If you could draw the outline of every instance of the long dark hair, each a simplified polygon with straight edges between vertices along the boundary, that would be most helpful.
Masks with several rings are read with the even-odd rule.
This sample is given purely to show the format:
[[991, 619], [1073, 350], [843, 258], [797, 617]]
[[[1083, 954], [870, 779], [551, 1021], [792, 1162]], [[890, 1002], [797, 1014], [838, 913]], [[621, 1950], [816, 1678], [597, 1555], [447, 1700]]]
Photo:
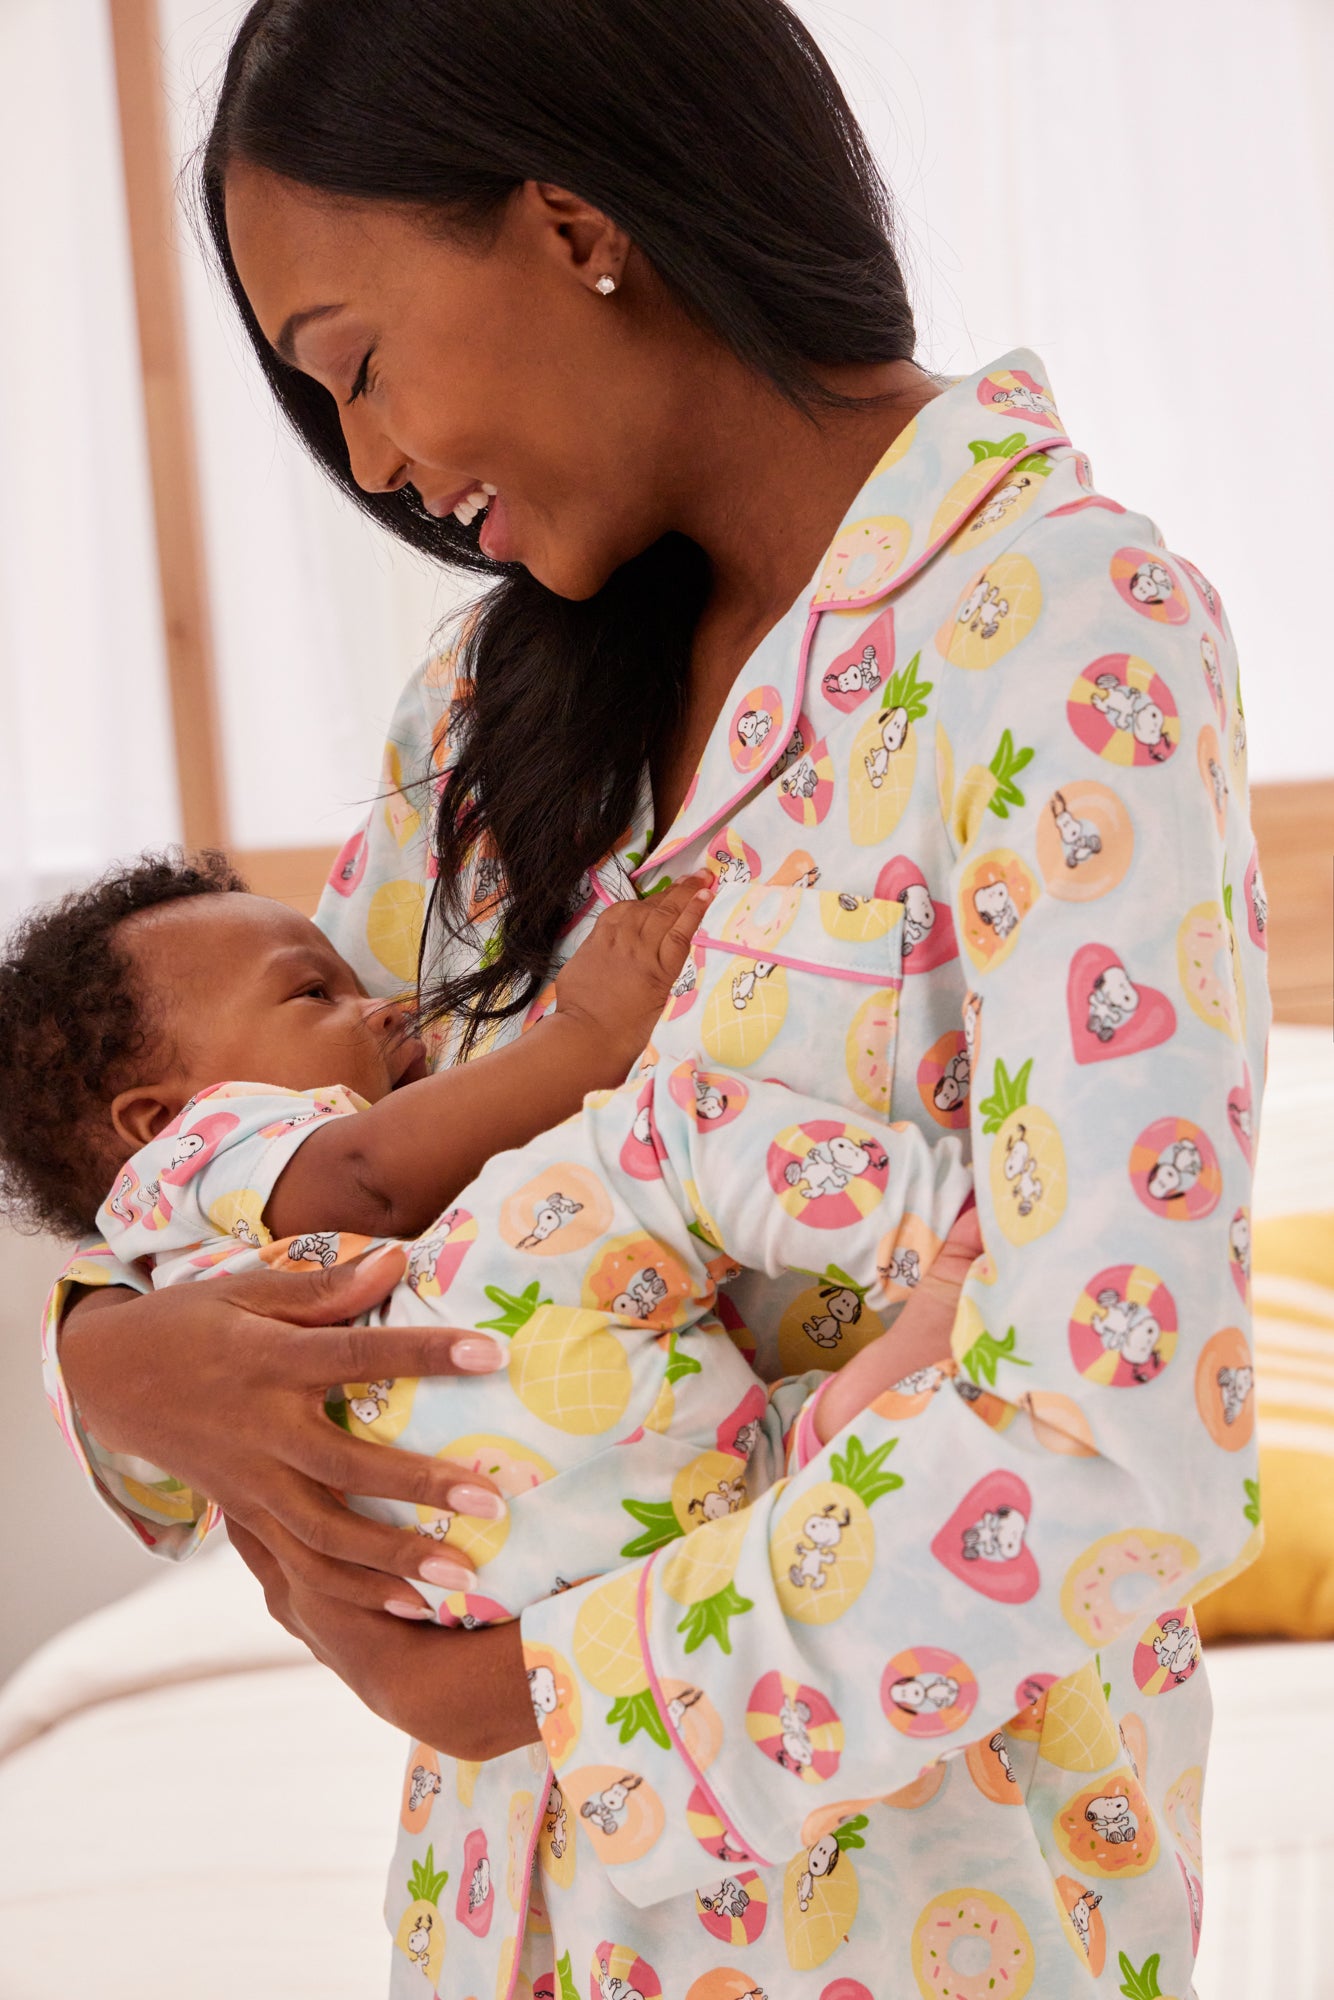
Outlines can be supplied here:
[[[412, 489], [370, 494], [355, 485], [333, 397], [271, 350], [242, 291], [225, 231], [224, 175], [237, 158], [336, 196], [427, 205], [450, 227], [483, 234], [526, 179], [557, 183], [599, 208], [627, 233], [681, 307], [804, 412], [859, 405], [818, 381], [819, 367], [911, 359], [915, 328], [896, 254], [890, 196], [830, 67], [799, 19], [779, 0], [256, 0], [234, 39], [200, 173], [206, 226], [265, 375], [286, 417], [330, 476], [365, 511], [405, 541], [453, 567], [497, 577], [471, 529], [426, 515]], [[465, 721], [458, 758], [438, 801], [434, 837], [439, 866], [418, 966], [425, 1018], [465, 1013], [469, 1044], [484, 1023], [524, 1009], [544, 981], [581, 874], [604, 856], [631, 821], [648, 752], [678, 725], [695, 627], [711, 581], [699, 546], [671, 533], [620, 567], [591, 600], [564, 601], [515, 564], [502, 569], [464, 641]], [[442, 971], [439, 944], [467, 931], [466, 863], [481, 844], [500, 861], [503, 899], [498, 947], [463, 975]]]

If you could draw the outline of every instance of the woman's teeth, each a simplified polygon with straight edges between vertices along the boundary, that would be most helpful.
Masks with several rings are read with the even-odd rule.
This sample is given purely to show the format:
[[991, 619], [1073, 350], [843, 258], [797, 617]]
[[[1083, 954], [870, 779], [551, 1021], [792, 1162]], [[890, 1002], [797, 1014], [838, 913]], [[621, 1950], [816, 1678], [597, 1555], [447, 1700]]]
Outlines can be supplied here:
[[480, 512], [484, 511], [498, 489], [493, 485], [481, 483], [456, 504], [452, 511], [456, 519], [465, 527], [470, 526]]

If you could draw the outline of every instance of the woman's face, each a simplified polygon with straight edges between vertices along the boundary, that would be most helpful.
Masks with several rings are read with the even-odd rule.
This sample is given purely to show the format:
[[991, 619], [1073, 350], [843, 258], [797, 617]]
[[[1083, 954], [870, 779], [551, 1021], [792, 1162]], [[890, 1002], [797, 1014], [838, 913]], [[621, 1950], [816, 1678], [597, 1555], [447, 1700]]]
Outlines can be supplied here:
[[[529, 182], [516, 191], [484, 245], [441, 234], [407, 207], [330, 199], [253, 166], [236, 165], [226, 180], [226, 226], [239, 277], [266, 337], [283, 358], [314, 378], [336, 399], [355, 479], [368, 492], [412, 485], [431, 512], [446, 513], [461, 496], [483, 484], [497, 491], [481, 530], [482, 548], [497, 561], [517, 561], [557, 594], [579, 600], [595, 594], [614, 570], [672, 526], [669, 492], [681, 452], [686, 348], [697, 336], [666, 298], [648, 264], [602, 214], [557, 188]], [[605, 299], [594, 287], [605, 271], [617, 278], [618, 292]]]

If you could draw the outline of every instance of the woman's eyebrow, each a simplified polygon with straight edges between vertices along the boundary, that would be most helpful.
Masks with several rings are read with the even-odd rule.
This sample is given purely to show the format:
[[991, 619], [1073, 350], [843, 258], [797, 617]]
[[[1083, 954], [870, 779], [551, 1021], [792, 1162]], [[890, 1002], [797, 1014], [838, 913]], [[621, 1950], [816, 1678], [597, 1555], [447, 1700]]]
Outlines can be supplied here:
[[342, 310], [342, 304], [325, 304], [319, 306], [294, 312], [286, 320], [274, 344], [276, 352], [292, 366], [299, 366], [295, 352], [295, 336], [306, 324], [325, 318]]

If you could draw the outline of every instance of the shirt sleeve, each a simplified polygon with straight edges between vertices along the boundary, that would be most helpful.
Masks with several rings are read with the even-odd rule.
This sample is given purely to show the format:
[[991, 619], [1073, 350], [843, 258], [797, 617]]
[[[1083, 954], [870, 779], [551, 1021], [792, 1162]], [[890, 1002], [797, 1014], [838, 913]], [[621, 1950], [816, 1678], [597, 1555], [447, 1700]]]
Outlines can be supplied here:
[[[118, 1285], [144, 1292], [237, 1267], [272, 1243], [262, 1212], [281, 1172], [301, 1144], [328, 1117], [353, 1113], [362, 1101], [341, 1087], [301, 1095], [265, 1087], [225, 1083], [192, 1099], [159, 1136], [124, 1165], [98, 1218], [103, 1235], [82, 1242], [59, 1276], [46, 1304], [42, 1332], [44, 1383], [49, 1404], [67, 1444], [98, 1496], [152, 1554], [175, 1561], [191, 1555], [220, 1517], [210, 1501], [147, 1460], [104, 1449], [82, 1429], [57, 1362], [57, 1335], [74, 1289]], [[292, 1240], [313, 1262], [333, 1261], [364, 1246], [362, 1238], [343, 1244], [331, 1236]]]
[[[1254, 1444], [1227, 1416], [1249, 1391], [1249, 1191], [1254, 1102], [1268, 1020], [1234, 656], [1217, 600], [1144, 521], [1097, 501], [1039, 521], [1005, 551], [1006, 611], [1021, 609], [1023, 637], [985, 673], [951, 666], [939, 717], [942, 808], [951, 832], [951, 907], [976, 988], [964, 1007], [973, 1060], [970, 1131], [984, 1248], [963, 1289], [954, 1330], [955, 1373], [881, 1397], [835, 1440], [734, 1518], [707, 1524], [635, 1568], [532, 1607], [521, 1621], [529, 1668], [558, 1657], [579, 1711], [578, 1765], [622, 1767], [588, 1642], [602, 1592], [637, 1605], [632, 1654], [617, 1670], [654, 1691], [673, 1748], [638, 1742], [625, 1772], [658, 1796], [662, 1831], [651, 1845], [608, 1869], [628, 1900], [645, 1905], [691, 1889], [722, 1857], [774, 1864], [801, 1850], [811, 1796], [800, 1766], [815, 1757], [826, 1780], [855, 1745], [847, 1776], [824, 1790], [883, 1798], [910, 1784], [929, 1755], [999, 1727], [1049, 1682], [1129, 1652], [1166, 1607], [1183, 1607], [1247, 1561], [1257, 1538]], [[673, 1716], [682, 1687], [706, 1697], [716, 1714], [707, 1769]], [[565, 1705], [538, 1718], [554, 1757], [572, 1758]]]

